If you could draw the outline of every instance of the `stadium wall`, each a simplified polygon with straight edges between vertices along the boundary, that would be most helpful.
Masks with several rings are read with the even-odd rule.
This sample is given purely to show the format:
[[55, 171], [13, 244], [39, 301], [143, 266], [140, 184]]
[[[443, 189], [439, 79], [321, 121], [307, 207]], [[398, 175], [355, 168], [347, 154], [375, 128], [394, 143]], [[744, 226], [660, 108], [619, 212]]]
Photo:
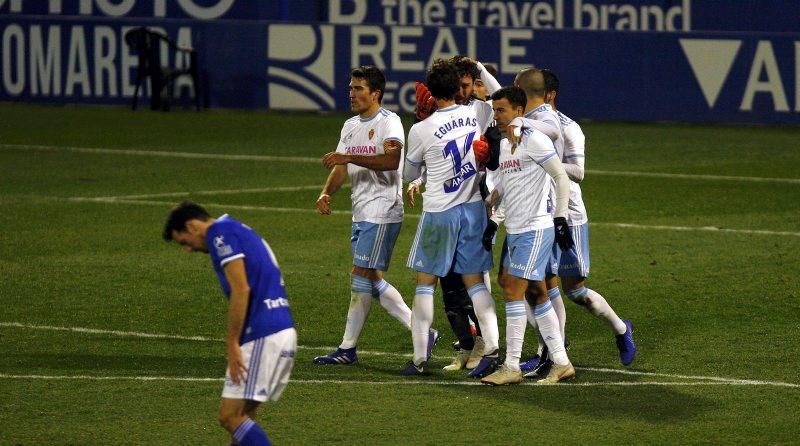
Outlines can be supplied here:
[[[800, 2], [697, 0], [614, 2], [599, 0], [498, 1], [330, 0], [257, 2], [241, 0], [116, 0], [44, 1], [0, 0], [0, 100], [14, 102], [128, 104], [133, 94], [136, 59], [124, 42], [124, 33], [132, 27], [147, 26], [162, 30], [180, 45], [196, 48], [203, 70], [205, 101], [212, 107], [312, 110], [348, 110], [347, 85], [350, 67], [372, 63], [386, 70], [389, 81], [384, 99], [387, 109], [412, 112], [414, 81], [421, 80], [432, 59], [465, 53], [498, 66], [500, 82], [507, 85], [520, 68], [532, 65], [554, 69], [562, 81], [561, 107], [577, 118], [660, 121], [800, 124], [800, 36], [796, 24]], [[182, 66], [189, 62], [166, 48], [161, 57], [165, 65]], [[189, 78], [179, 78], [175, 96], [189, 104]]]

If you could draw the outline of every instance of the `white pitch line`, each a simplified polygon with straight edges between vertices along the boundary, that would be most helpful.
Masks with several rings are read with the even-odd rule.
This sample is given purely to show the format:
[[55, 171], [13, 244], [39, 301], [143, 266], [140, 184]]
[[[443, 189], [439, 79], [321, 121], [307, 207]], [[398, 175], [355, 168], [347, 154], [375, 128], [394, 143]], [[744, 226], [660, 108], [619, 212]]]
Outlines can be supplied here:
[[[645, 225], [626, 223], [600, 222], [590, 222], [590, 226], [598, 226], [637, 229], [654, 230], [691, 231], [701, 232], [742, 234], [787, 236], [800, 237], [800, 232], [759, 230], [737, 229], [721, 228], [708, 226], [702, 227], [673, 226], [661, 225]], [[149, 200], [124, 199], [113, 197], [71, 197], [69, 201], [117, 204], [130, 204], [164, 206], [174, 206], [175, 203]], [[217, 207], [225, 209], [254, 211], [283, 212], [317, 213], [316, 209], [271, 207], [242, 205], [231, 205], [215, 203], [202, 203], [207, 207]], [[351, 211], [333, 210], [332, 215], [351, 215]], [[419, 218], [419, 214], [405, 214], [406, 218]]]
[[[213, 159], [238, 161], [242, 160], [253, 161], [278, 161], [309, 163], [321, 163], [321, 158], [309, 157], [276, 156], [266, 155], [241, 155], [187, 152], [177, 152], [142, 150], [98, 148], [90, 148], [66, 146], [33, 145], [15, 144], [0, 144], [0, 148], [14, 150], [43, 151], [65, 151], [79, 153], [105, 154], [137, 156], [167, 157], [197, 159]], [[754, 177], [723, 175], [688, 174], [630, 171], [612, 171], [587, 169], [585, 173], [595, 175], [641, 177], [691, 179], [692, 180], [730, 181], [759, 182], [771, 182], [791, 184], [800, 184], [800, 179], [791, 178]]]
[[[41, 330], [60, 331], [94, 334], [107, 334], [115, 336], [160, 339], [171, 339], [210, 342], [223, 342], [224, 340], [220, 338], [137, 332], [131, 331], [108, 330], [79, 327], [72, 327], [26, 324], [15, 322], [0, 322], [0, 327], [8, 327]], [[675, 379], [700, 380], [720, 384], [759, 385], [767, 385], [789, 387], [800, 387], [800, 384], [755, 380], [709, 376], [696, 376], [616, 369], [588, 367], [576, 367], [577, 370], [595, 372], [636, 376], [661, 377]], [[410, 357], [411, 354], [363, 350], [358, 354], [370, 356]], [[336, 348], [324, 346], [315, 347], [298, 345], [298, 349], [322, 351], [330, 351]], [[422, 383], [430, 383], [429, 380]]]
[[41, 151], [64, 151], [78, 153], [105, 154], [136, 156], [169, 157], [174, 158], [205, 159], [231, 160], [234, 161], [264, 161], [279, 162], [322, 163], [321, 158], [307, 157], [280, 156], [262, 155], [241, 155], [221, 154], [190, 152], [179, 152], [121, 149], [95, 148], [90, 148], [63, 146], [32, 145], [10, 144], [0, 144], [0, 148], [18, 150]]
[[[282, 186], [255, 188], [235, 189], [208, 190], [143, 194], [114, 196], [96, 197], [74, 197], [73, 200], [85, 200], [89, 201], [106, 200], [137, 199], [176, 197], [181, 197], [193, 195], [228, 195], [244, 193], [286, 192], [292, 192], [308, 190], [322, 190], [323, 185], [306, 185], [302, 186]], [[342, 184], [342, 188], [350, 188], [350, 183]]]
[[[208, 382], [218, 383], [225, 381], [221, 378], [194, 377], [148, 376], [102, 376], [80, 375], [24, 375], [0, 374], [0, 379], [41, 380], [80, 380], [103, 381], [139, 381], [150, 382], [155, 381]], [[559, 388], [580, 387], [601, 387], [620, 386], [624, 387], [647, 386], [766, 386], [794, 388], [800, 388], [799, 384], [769, 382], [765, 381], [735, 382], [571, 382], [554, 384]], [[486, 386], [478, 381], [406, 380], [400, 381], [331, 380], [312, 379], [290, 379], [291, 384], [319, 384], [389, 386], [417, 386], [421, 385], [438, 386]], [[526, 386], [549, 387], [554, 385], [540, 386], [531, 380], [520, 384]]]

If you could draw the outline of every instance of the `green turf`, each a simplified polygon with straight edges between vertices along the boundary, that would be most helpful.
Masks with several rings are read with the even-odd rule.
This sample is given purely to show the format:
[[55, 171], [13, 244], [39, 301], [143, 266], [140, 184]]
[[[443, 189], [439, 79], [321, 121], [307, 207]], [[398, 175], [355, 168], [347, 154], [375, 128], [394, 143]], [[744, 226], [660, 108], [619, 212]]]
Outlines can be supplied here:
[[[582, 124], [588, 137], [587, 174], [583, 187], [591, 219], [592, 275], [590, 286], [604, 294], [620, 315], [635, 321], [639, 356], [628, 369], [639, 374], [622, 374], [608, 327], [567, 302], [571, 360], [580, 368], [575, 382], [545, 389], [529, 385], [506, 388], [468, 386], [463, 374], [446, 374], [439, 369], [450, 361], [452, 340], [438, 298], [435, 323], [445, 334], [433, 360], [433, 385], [409, 384], [395, 375], [411, 351], [410, 335], [375, 304], [359, 345], [366, 352], [355, 367], [315, 367], [310, 360], [340, 342], [349, 298], [349, 189], [334, 196], [334, 208], [343, 212], [326, 218], [313, 213], [317, 190], [267, 191], [257, 189], [284, 186], [320, 186], [327, 173], [320, 163], [207, 159], [73, 151], [61, 147], [217, 154], [271, 155], [319, 158], [334, 147], [345, 116], [221, 111], [156, 113], [101, 107], [52, 107], [0, 104], [0, 273], [0, 444], [225, 444], [227, 436], [215, 421], [225, 360], [223, 338], [226, 306], [206, 257], [186, 254], [159, 239], [163, 220], [171, 205], [187, 197], [209, 205], [212, 213], [230, 212], [259, 231], [270, 243], [281, 264], [301, 344], [291, 382], [280, 402], [266, 406], [258, 419], [276, 444], [520, 444], [529, 440], [559, 444], [796, 444], [800, 431], [796, 421], [800, 406], [800, 287], [795, 280], [800, 266], [800, 130], [793, 128], [596, 123]], [[387, 277], [411, 303], [415, 275], [404, 266], [420, 209], [409, 209]], [[796, 182], [622, 176], [613, 172], [681, 173], [790, 179]], [[207, 337], [196, 341], [52, 330], [40, 326], [69, 327]], [[734, 385], [697, 376], [762, 381], [761, 385]], [[104, 380], [30, 379], [27, 375], [62, 377], [93, 376]], [[737, 229], [742, 232], [677, 230], [673, 227]], [[137, 196], [133, 201], [91, 201], [87, 198]], [[500, 292], [494, 286], [502, 334], [504, 321]], [[137, 382], [133, 377], [161, 377], [170, 379]], [[211, 381], [179, 381], [174, 378], [207, 378]], [[641, 228], [622, 228], [619, 223], [645, 225]]]

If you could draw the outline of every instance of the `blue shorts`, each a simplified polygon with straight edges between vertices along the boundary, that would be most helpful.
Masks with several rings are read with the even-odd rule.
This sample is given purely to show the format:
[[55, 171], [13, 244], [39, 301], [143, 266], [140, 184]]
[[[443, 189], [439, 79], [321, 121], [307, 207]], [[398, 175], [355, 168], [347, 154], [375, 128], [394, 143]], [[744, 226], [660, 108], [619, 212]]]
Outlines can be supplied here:
[[553, 275], [575, 277], [588, 277], [590, 268], [589, 251], [589, 240], [588, 223], [576, 226], [569, 226], [570, 232], [575, 245], [565, 252], [562, 252], [557, 243], [553, 243], [553, 245], [547, 269], [547, 273]]
[[378, 224], [362, 221], [352, 223], [351, 232], [351, 250], [353, 254], [353, 264], [359, 267], [373, 269], [381, 271], [387, 271], [391, 258], [393, 249], [401, 228], [402, 222], [394, 223]]
[[460, 274], [480, 274], [492, 268], [493, 263], [491, 253], [482, 247], [482, 238], [487, 222], [486, 209], [482, 201], [461, 204], [442, 212], [423, 212], [421, 216], [408, 259], [407, 266], [418, 271], [442, 277], [446, 276], [451, 270]]
[[508, 248], [504, 255], [503, 263], [508, 269], [508, 273], [516, 277], [532, 280], [540, 281], [544, 279], [547, 265], [550, 254], [550, 248], [553, 244], [554, 238], [554, 230], [553, 227], [516, 234], [507, 234]]

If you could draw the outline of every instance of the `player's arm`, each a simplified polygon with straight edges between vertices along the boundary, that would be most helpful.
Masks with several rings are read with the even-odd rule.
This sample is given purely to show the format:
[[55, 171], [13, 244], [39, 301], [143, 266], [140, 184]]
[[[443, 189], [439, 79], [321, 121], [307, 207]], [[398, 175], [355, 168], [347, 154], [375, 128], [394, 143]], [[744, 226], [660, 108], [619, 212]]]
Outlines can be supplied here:
[[476, 60], [476, 64], [480, 72], [480, 77], [484, 84], [486, 88], [490, 96], [501, 88], [501, 86], [494, 76], [491, 75], [481, 62], [477, 61]]
[[408, 148], [406, 156], [406, 162], [404, 163], [403, 178], [406, 181], [410, 182], [419, 178], [422, 173], [422, 167], [424, 166], [423, 153], [424, 149], [422, 144], [422, 140], [417, 134], [417, 124], [415, 124], [408, 133]]
[[564, 167], [567, 174], [572, 181], [579, 183], [583, 180], [585, 167], [585, 136], [576, 123], [564, 128]]
[[420, 193], [421, 186], [425, 183], [426, 179], [426, 169], [423, 165], [421, 175], [416, 179], [410, 182], [407, 189], [406, 194], [410, 207], [415, 207], [415, 195]]
[[347, 177], [347, 169], [345, 165], [338, 165], [333, 167], [319, 196], [316, 202], [317, 209], [320, 214], [327, 215], [331, 215], [331, 206], [330, 208], [331, 196], [340, 189]]
[[400, 163], [402, 149], [403, 145], [402, 142], [396, 139], [386, 139], [383, 143], [384, 154], [374, 155], [348, 155], [332, 152], [324, 157], [323, 162], [329, 168], [335, 165], [345, 165], [349, 163], [373, 170], [382, 171], [397, 170]]
[[246, 364], [243, 360], [239, 344], [239, 340], [244, 326], [249, 302], [250, 291], [243, 258], [239, 258], [226, 263], [223, 268], [226, 278], [231, 288], [228, 311], [228, 322], [226, 340], [228, 367], [232, 381], [236, 384], [245, 379], [248, 370]]
[[548, 120], [531, 119], [522, 117], [517, 117], [508, 125], [511, 126], [533, 128], [543, 133], [550, 138], [551, 141], [556, 141], [560, 136], [559, 128], [555, 122]]
[[544, 168], [544, 169], [555, 181], [556, 186], [555, 191], [555, 196], [556, 200], [554, 214], [554, 222], [556, 237], [556, 241], [562, 250], [566, 250], [574, 244], [569, 229], [566, 218], [567, 216], [569, 196], [569, 179], [563, 165], [553, 151], [551, 156], [539, 164]]

